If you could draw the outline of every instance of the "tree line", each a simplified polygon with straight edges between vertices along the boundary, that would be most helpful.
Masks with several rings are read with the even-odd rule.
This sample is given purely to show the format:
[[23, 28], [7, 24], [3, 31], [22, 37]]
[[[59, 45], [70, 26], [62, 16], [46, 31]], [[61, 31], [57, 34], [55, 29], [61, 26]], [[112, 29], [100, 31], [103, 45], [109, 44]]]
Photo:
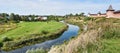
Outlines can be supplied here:
[[4, 13], [0, 13], [0, 23], [6, 23], [10, 21], [14, 22], [27, 21], [38, 21], [34, 18], [39, 17], [36, 15], [28, 15], [24, 16], [26, 15], [21, 15], [12, 13], [10, 14]]
[[[0, 23], [6, 23], [10, 21], [13, 22], [19, 23], [21, 21], [28, 21], [26, 22], [35, 21], [41, 21], [37, 18], [40, 16], [36, 15], [21, 15], [12, 13], [10, 14], [4, 13], [0, 13]], [[84, 13], [79, 13], [81, 14], [76, 13], [75, 15], [71, 13], [72, 14], [63, 15], [65, 16], [60, 16], [52, 15], [46, 16], [47, 18], [46, 22], [47, 21], [52, 21], [50, 20], [58, 21], [66, 19], [64, 18], [72, 17], [76, 17], [74, 16], [80, 17], [85, 16]]]

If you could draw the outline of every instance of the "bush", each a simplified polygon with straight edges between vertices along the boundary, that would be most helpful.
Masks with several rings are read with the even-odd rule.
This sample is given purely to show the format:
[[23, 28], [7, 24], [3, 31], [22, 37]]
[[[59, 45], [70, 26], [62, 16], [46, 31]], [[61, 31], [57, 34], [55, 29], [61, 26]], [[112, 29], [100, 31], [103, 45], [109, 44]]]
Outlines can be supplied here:
[[12, 41], [11, 40], [11, 39], [5, 36], [4, 38], [3, 36], [2, 42]]
[[49, 32], [44, 30], [43, 29], [42, 34], [48, 34]]
[[4, 44], [0, 42], [0, 47], [4, 46], [2, 45]]
[[85, 17], [84, 20], [85, 21], [91, 20], [91, 18], [89, 17]]

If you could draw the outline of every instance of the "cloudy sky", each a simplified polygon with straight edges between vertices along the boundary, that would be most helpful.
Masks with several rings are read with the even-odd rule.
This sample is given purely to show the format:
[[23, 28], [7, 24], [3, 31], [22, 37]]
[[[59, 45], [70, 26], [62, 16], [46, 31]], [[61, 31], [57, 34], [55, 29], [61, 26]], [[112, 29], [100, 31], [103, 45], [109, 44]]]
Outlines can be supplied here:
[[98, 13], [98, 11], [100, 11], [104, 13], [110, 4], [111, 5], [112, 5], [114, 9], [119, 10], [120, 10], [120, 0], [0, 0], [0, 13], [14, 13], [23, 15], [23, 14], [27, 15], [25, 14], [30, 14], [45, 15], [63, 15], [72, 13], [76, 13], [85, 12], [86, 14], [90, 12], [91, 13]]

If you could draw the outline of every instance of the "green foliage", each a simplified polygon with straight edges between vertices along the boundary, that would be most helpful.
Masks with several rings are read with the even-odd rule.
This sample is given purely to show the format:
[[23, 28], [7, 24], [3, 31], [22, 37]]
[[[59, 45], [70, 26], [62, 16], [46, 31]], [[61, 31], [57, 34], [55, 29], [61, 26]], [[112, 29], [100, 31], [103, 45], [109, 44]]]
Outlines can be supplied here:
[[11, 39], [5, 36], [5, 37], [2, 38], [2, 42], [11, 41]]
[[50, 15], [49, 17], [48, 15], [48, 20], [46, 21], [60, 21], [66, 19], [62, 16], [56, 16]]
[[43, 29], [42, 34], [48, 34], [49, 32], [44, 30]]
[[0, 42], [0, 48], [4, 45], [2, 44], [4, 43]]
[[15, 20], [15, 16], [14, 13], [11, 13], [10, 15], [10, 19], [11, 21]]
[[13, 21], [17, 23], [22, 20], [20, 16], [17, 14], [11, 13], [10, 15], [10, 19], [9, 17], [10, 21]]
[[84, 21], [87, 21], [92, 19], [89, 17], [84, 17]]

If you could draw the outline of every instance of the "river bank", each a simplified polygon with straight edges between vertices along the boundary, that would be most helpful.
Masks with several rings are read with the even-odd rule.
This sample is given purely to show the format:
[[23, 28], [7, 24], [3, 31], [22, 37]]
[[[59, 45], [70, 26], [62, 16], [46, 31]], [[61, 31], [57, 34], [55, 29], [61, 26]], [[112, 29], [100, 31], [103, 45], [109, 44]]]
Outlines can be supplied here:
[[120, 32], [119, 28], [120, 30], [120, 21], [119, 19], [115, 19], [109, 18], [110, 19], [104, 18], [96, 18], [84, 17], [80, 20], [76, 18], [72, 17], [68, 19], [67, 18], [67, 22], [72, 23], [78, 25], [81, 29], [82, 27], [82, 32], [80, 32], [80, 34], [76, 37], [72, 39], [66, 43], [65, 43], [61, 45], [52, 47], [50, 51], [47, 53], [108, 53], [108, 52], [112, 53], [116, 53], [120, 52], [118, 51], [120, 48], [117, 48], [120, 46], [119, 44]]
[[[40, 43], [48, 40], [54, 39], [60, 36], [60, 34], [62, 34], [64, 31], [67, 30], [68, 26], [66, 24], [60, 23], [59, 22], [54, 22], [54, 21], [48, 23], [47, 22], [42, 22], [42, 23], [39, 22], [32, 22], [30, 23], [29, 21], [28, 23], [19, 23], [22, 24], [22, 26], [17, 28], [17, 29], [8, 32], [9, 35], [10, 35], [9, 32], [15, 31], [14, 32], [17, 32], [16, 34], [14, 35], [14, 33], [13, 34], [11, 37], [14, 35], [14, 36], [17, 35], [16, 37], [18, 37], [18, 38], [16, 38], [11, 41], [6, 41], [6, 42], [3, 42], [3, 45], [2, 48], [3, 50], [5, 50], [5, 51], [10, 51], [10, 50], [13, 50], [18, 48], [20, 48], [28, 45], [32, 45], [36, 43]], [[21, 33], [20, 31], [22, 30], [22, 31], [24, 30], [25, 31], [29, 29], [29, 26], [33, 25], [34, 24], [34, 27], [30, 28], [30, 29], [36, 29], [35, 27], [37, 27], [38, 29], [37, 30], [32, 30], [33, 32], [31, 35], [22, 36], [22, 34], [21, 35], [22, 37], [19, 37], [17, 34], [19, 34], [19, 32]], [[41, 33], [34, 33], [36, 31], [39, 30], [39, 32], [41, 32]], [[29, 24], [29, 26], [28, 25], [26, 26], [26, 24]], [[49, 30], [48, 29], [46, 29], [47, 28], [49, 27]], [[38, 25], [38, 24], [41, 24], [41, 25]], [[43, 26], [43, 25], [46, 25], [46, 26]], [[27, 31], [26, 34], [28, 33]], [[44, 24], [42, 25], [42, 23]], [[41, 26], [43, 26], [42, 28]], [[56, 25], [57, 27], [55, 27]], [[43, 29], [41, 30], [41, 28]], [[45, 30], [43, 30], [45, 28]], [[19, 31], [18, 33], [17, 31]], [[41, 33], [43, 33], [42, 35]], [[8, 35], [7, 37], [9, 37]], [[53, 25], [50, 25], [53, 24]], [[23, 26], [23, 25], [25, 25]], [[60, 25], [62, 25], [60, 26]], [[40, 27], [38, 28], [38, 27]], [[25, 29], [25, 28], [27, 28]], [[40, 28], [40, 30], [39, 29]], [[16, 31], [16, 30], [18, 30]], [[29, 31], [29, 32], [31, 32]], [[49, 25], [49, 26], [48, 25]], [[47, 27], [48, 26], [48, 27]], [[59, 27], [58, 26], [59, 26]], [[22, 30], [23, 29], [23, 30]], [[41, 31], [40, 31], [41, 30]], [[7, 33], [6, 33], [7, 34]], [[24, 33], [25, 34], [25, 33]]]
[[[28, 50], [34, 49], [33, 50], [37, 48], [42, 48], [46, 49], [50, 48], [54, 45], [58, 44], [62, 44], [65, 40], [67, 41], [68, 40], [72, 37], [76, 36], [78, 34], [79, 28], [78, 26], [68, 24], [68, 28], [62, 35], [61, 34], [59, 38], [47, 41], [43, 42], [44, 43], [39, 43], [34, 45], [28, 46], [26, 46], [22, 48], [10, 51], [8, 52], [11, 53], [24, 53]], [[2, 52], [5, 53], [7, 52]], [[73, 30], [74, 30], [74, 31], [73, 32]]]

